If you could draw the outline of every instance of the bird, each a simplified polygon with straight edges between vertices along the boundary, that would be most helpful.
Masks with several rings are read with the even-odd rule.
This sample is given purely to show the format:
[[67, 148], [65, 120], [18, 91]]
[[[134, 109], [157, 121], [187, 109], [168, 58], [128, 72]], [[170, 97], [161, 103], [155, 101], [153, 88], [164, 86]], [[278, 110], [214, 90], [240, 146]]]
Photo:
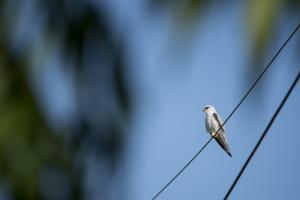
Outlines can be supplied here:
[[[214, 107], [210, 105], [206, 105], [203, 109], [203, 112], [205, 112], [206, 116], [205, 122], [206, 130], [216, 141], [229, 156], [232, 157], [229, 147], [227, 139], [225, 132], [225, 128], [221, 126], [224, 124], [222, 119]], [[217, 130], [219, 132], [216, 134]]]

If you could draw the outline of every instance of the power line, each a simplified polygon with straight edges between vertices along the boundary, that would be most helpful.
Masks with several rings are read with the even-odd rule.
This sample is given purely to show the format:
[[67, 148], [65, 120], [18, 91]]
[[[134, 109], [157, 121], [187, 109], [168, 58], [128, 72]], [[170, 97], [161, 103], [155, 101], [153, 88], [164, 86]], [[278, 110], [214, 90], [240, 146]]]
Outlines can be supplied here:
[[186, 169], [197, 156], [201, 153], [214, 137], [211, 137], [205, 144], [194, 156], [179, 172], [161, 189], [152, 199], [153, 200], [157, 198], [172, 182]]
[[295, 34], [298, 30], [300, 27], [300, 23], [299, 23], [292, 33], [289, 36], [281, 46], [269, 62], [265, 68], [251, 86], [240, 101], [226, 119], [222, 125], [217, 131], [215, 135], [208, 140], [203, 146], [193, 157], [174, 177], [151, 199], [154, 200], [172, 183], [179, 175], [180, 175], [205, 148], [212, 140], [218, 133], [232, 116], [254, 88], [257, 84], [259, 81], [270, 67], [275, 60], [284, 48]]
[[244, 171], [254, 155], [259, 146], [268, 132], [268, 131], [272, 125], [277, 116], [284, 105], [289, 96], [296, 85], [300, 77], [300, 72], [298, 72], [298, 74], [294, 81], [290, 87], [287, 93], [277, 109], [271, 119], [261, 136], [257, 143], [248, 157], [237, 176], [233, 182], [231, 186], [226, 194], [224, 198], [224, 200], [227, 200], [232, 191], [242, 175]]

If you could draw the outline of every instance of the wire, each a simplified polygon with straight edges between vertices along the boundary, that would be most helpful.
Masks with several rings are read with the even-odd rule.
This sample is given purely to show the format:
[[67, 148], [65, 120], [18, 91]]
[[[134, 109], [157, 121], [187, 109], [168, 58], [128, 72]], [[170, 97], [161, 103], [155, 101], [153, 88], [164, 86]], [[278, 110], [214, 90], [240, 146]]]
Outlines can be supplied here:
[[289, 96], [296, 85], [300, 77], [300, 72], [298, 72], [298, 74], [294, 81], [290, 87], [287, 93], [277, 109], [271, 119], [261, 136], [257, 143], [248, 157], [237, 176], [233, 182], [231, 186], [226, 194], [224, 198], [224, 200], [227, 200], [232, 191], [242, 175], [244, 171], [254, 155], [259, 146], [268, 132], [268, 131], [272, 125], [277, 116], [284, 105]]
[[299, 23], [292, 33], [289, 36], [281, 46], [269, 62], [265, 68], [257, 78], [248, 90], [240, 101], [226, 119], [220, 128], [219, 128], [213, 138], [212, 136], [208, 141], [195, 155], [174, 177], [151, 199], [154, 200], [172, 183], [180, 174], [181, 174], [204, 149], [212, 140], [218, 133], [232, 116], [244, 101], [257, 84], [259, 81], [270, 67], [275, 60], [284, 48], [295, 34], [298, 30], [300, 27], [300, 23]]
[[157, 198], [172, 182], [184, 171], [197, 156], [201, 153], [210, 142], [213, 138], [212, 136], [206, 143], [194, 156], [179, 172], [161, 189], [152, 199], [153, 200]]

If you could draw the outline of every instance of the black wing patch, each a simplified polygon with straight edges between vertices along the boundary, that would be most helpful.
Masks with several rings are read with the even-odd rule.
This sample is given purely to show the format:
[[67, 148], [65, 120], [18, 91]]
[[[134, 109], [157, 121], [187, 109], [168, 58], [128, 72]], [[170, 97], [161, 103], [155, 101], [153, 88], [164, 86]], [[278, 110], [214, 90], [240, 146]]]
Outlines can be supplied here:
[[221, 124], [217, 114], [215, 113], [213, 113], [213, 116], [218, 123], [220, 128], [221, 126], [222, 128], [220, 129], [224, 132], [225, 132], [222, 126], [222, 124]]

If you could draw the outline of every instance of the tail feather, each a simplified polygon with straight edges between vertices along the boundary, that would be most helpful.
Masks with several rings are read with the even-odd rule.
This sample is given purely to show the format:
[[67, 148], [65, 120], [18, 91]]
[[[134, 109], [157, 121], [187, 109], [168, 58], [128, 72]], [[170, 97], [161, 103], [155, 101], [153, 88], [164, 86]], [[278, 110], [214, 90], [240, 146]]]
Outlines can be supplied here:
[[224, 133], [218, 133], [215, 137], [215, 139], [217, 142], [227, 154], [231, 157], [232, 157], [231, 153], [230, 152], [228, 144], [226, 138], [224, 137], [227, 137], [222, 134]]

